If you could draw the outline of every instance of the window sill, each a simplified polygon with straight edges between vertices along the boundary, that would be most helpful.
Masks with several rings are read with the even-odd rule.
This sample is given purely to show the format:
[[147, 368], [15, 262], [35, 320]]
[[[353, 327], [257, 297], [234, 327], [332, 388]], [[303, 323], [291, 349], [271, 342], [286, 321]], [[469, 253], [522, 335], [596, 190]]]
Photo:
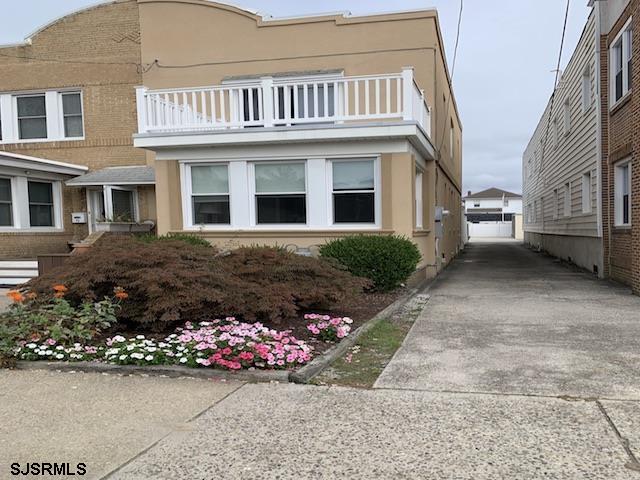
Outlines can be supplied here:
[[65, 142], [71, 142], [84, 141], [86, 137], [62, 137], [60, 138], [50, 138], [28, 139], [14, 139], [0, 140], [0, 145], [9, 145], [13, 144], [17, 145], [26, 144], [42, 143]]
[[630, 224], [626, 225], [617, 225], [613, 226], [612, 232], [614, 233], [623, 234], [631, 234], [632, 232], [632, 226], [633, 225]]
[[44, 227], [24, 228], [8, 228], [4, 227], [0, 229], [0, 234], [37, 234], [44, 233], [42, 234], [51, 233], [66, 233], [64, 229], [60, 228], [53, 227], [49, 228]]
[[612, 105], [611, 106], [609, 110], [610, 114], [611, 115], [612, 115], [616, 113], [625, 105], [631, 100], [632, 96], [633, 90], [630, 90], [624, 94], [621, 98]]
[[394, 230], [376, 227], [370, 229], [366, 228], [354, 229], [332, 229], [324, 228], [315, 230], [310, 228], [302, 229], [240, 229], [228, 228], [222, 229], [218, 228], [214, 229], [187, 228], [183, 230], [172, 231], [171, 233], [200, 233], [207, 237], [227, 237], [232, 236], [236, 238], [265, 237], [281, 237], [285, 236], [300, 237], [339, 236], [351, 234], [394, 234]]

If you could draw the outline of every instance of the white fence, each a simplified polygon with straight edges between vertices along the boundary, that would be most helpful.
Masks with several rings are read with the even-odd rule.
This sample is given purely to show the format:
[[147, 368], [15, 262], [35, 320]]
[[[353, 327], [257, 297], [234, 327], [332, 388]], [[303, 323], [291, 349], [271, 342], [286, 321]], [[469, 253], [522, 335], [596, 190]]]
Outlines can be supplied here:
[[468, 223], [469, 230], [468, 234], [471, 239], [476, 238], [512, 238], [512, 222], [486, 222], [484, 223]]

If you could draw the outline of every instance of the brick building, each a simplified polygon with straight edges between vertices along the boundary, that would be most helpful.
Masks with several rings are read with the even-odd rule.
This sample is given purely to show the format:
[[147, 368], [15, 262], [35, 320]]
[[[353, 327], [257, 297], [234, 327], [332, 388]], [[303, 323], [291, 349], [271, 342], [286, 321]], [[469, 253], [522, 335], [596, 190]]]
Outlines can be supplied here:
[[[20, 44], [0, 46], [0, 205], [0, 260], [17, 260], [32, 259], [41, 254], [69, 252], [69, 242], [80, 241], [99, 226], [119, 220], [124, 224], [156, 219], [153, 169], [147, 166], [145, 151], [133, 147], [132, 136], [137, 127], [135, 89], [142, 81], [140, 29], [137, 1], [133, 0], [117, 0], [81, 10], [58, 19], [39, 29]], [[72, 221], [73, 212], [81, 213]]]
[[633, 39], [633, 32], [639, 31], [640, 15], [640, 0], [609, 0], [597, 3], [600, 10], [600, 99], [602, 130], [601, 154], [603, 237], [603, 245], [605, 274], [613, 279], [632, 286], [635, 293], [640, 293], [640, 95], [632, 91], [640, 82], [640, 43]]

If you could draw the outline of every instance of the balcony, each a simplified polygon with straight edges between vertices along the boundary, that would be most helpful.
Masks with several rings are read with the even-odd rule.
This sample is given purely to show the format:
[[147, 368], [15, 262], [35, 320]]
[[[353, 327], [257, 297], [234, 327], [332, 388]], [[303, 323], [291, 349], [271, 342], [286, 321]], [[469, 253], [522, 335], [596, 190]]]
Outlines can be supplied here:
[[[429, 139], [431, 131], [431, 112], [422, 91], [414, 80], [412, 68], [405, 68], [401, 73], [352, 77], [282, 78], [265, 77], [209, 87], [153, 90], [138, 86], [137, 93], [138, 123], [139, 133], [136, 137], [136, 146], [145, 147], [158, 146], [157, 142], [143, 139], [153, 137], [251, 132], [255, 134], [266, 129], [275, 130], [312, 129], [316, 131], [336, 127], [406, 125], [418, 126], [425, 138]], [[179, 145], [176, 140], [170, 145]]]

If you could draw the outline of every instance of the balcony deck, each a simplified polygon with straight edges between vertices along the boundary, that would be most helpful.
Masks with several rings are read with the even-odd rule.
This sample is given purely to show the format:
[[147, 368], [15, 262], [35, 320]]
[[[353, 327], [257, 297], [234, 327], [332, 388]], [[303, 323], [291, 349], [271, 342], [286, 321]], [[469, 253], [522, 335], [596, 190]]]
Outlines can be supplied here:
[[203, 134], [246, 133], [255, 137], [260, 131], [314, 129], [321, 136], [333, 127], [351, 127], [366, 126], [383, 128], [387, 125], [411, 125], [419, 127], [423, 136], [428, 139], [431, 133], [431, 112], [422, 91], [413, 79], [413, 68], [405, 68], [401, 73], [352, 77], [286, 78], [265, 77], [258, 79], [207, 87], [152, 90], [140, 86], [137, 90], [138, 124], [137, 146], [150, 147], [154, 142], [140, 140], [145, 137], [183, 136], [184, 144], [189, 144], [195, 137]]

